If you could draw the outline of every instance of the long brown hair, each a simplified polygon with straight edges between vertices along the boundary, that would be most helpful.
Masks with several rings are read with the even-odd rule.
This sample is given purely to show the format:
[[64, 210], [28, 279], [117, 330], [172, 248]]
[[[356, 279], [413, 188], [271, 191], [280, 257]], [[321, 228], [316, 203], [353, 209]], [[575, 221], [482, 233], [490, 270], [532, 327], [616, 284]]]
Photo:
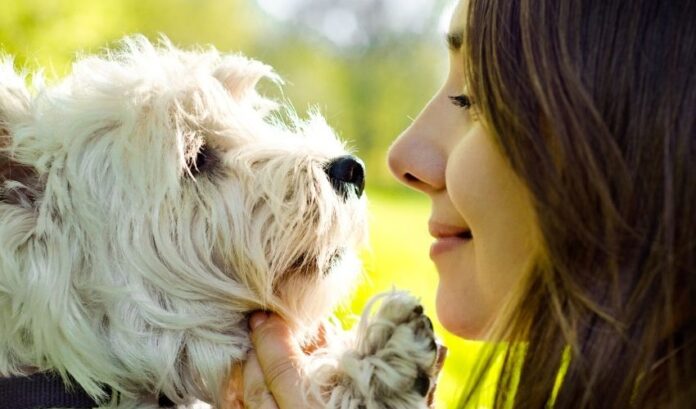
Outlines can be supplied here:
[[[545, 251], [503, 323], [500, 335], [505, 343], [490, 344], [490, 350], [505, 349], [503, 368], [499, 375], [495, 407], [534, 408], [611, 408], [696, 407], [696, 73], [696, 1], [633, 0], [470, 0], [467, 26], [463, 47], [468, 85], [477, 113], [533, 196]], [[488, 355], [463, 398], [464, 405], [474, 398], [486, 373], [496, 370], [493, 355]]]

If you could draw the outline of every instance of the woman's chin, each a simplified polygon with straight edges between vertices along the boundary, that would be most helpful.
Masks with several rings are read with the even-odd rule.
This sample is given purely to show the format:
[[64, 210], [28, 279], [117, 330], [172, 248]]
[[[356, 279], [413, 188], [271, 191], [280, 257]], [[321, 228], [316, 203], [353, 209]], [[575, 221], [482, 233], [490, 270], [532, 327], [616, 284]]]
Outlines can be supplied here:
[[476, 302], [467, 302], [465, 298], [457, 294], [453, 294], [450, 289], [446, 288], [441, 284], [438, 288], [436, 303], [436, 311], [438, 320], [445, 329], [452, 334], [465, 339], [476, 340], [481, 340], [485, 338], [489, 318]]

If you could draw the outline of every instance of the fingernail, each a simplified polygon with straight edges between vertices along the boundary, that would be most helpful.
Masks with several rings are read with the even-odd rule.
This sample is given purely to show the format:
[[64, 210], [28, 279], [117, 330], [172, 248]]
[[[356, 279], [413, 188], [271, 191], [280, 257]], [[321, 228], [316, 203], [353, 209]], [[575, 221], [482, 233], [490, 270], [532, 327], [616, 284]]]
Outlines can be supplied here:
[[268, 319], [269, 315], [267, 312], [261, 311], [257, 311], [259, 312], [254, 312], [249, 319], [249, 326], [252, 331], [259, 327], [262, 324]]

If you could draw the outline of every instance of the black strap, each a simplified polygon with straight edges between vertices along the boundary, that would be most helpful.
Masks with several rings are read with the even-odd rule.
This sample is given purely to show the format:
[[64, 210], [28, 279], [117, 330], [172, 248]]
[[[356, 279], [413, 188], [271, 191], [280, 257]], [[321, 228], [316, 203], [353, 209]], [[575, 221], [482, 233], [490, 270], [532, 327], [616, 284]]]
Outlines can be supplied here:
[[[67, 407], [75, 409], [83, 409], [99, 407], [98, 403], [88, 395], [86, 391], [75, 382], [69, 387], [65, 384], [60, 376], [49, 372], [40, 372], [27, 376], [18, 376], [6, 378], [0, 377], [0, 409], [35, 409], [61, 407]], [[176, 405], [164, 395], [159, 395], [158, 404], [161, 408], [170, 408]]]
[[72, 383], [69, 388], [57, 374], [39, 372], [29, 376], [19, 376], [7, 378], [0, 378], [0, 409], [30, 409], [64, 407], [79, 409], [86, 408], [92, 408], [100, 406], [76, 383]]

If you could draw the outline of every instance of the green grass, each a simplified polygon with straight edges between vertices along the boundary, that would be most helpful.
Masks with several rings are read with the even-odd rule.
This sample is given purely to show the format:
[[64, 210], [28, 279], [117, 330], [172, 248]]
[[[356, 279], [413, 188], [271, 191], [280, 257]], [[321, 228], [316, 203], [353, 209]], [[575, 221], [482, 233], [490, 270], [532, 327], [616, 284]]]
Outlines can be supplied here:
[[446, 332], [438, 321], [435, 312], [435, 296], [438, 279], [437, 273], [428, 256], [429, 249], [432, 239], [428, 234], [427, 227], [430, 205], [428, 199], [424, 196], [368, 191], [370, 220], [370, 249], [363, 255], [367, 277], [358, 287], [348, 307], [341, 315], [360, 313], [368, 300], [377, 293], [395, 288], [408, 290], [420, 298], [425, 309], [433, 321], [436, 333], [448, 348], [448, 355], [437, 389], [437, 409], [455, 408], [458, 397], [465, 382], [482, 347], [482, 343], [462, 340]]

